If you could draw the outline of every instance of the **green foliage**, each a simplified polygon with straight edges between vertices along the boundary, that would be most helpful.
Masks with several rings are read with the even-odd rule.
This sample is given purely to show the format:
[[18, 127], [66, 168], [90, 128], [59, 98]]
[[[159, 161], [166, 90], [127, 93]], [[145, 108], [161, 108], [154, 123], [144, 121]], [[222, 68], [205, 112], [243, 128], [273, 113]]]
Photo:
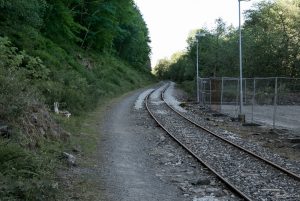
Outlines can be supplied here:
[[[299, 48], [300, 18], [300, 14], [299, 0], [286, 1], [282, 0], [274, 1], [263, 1], [258, 4], [252, 9], [246, 12], [246, 21], [242, 28], [243, 62], [243, 73], [244, 77], [263, 77], [270, 76], [293, 77], [299, 77], [300, 73], [300, 53]], [[195, 75], [197, 44], [195, 36], [199, 32], [207, 34], [199, 39], [199, 63], [200, 77], [226, 77], [238, 76], [239, 72], [239, 33], [238, 29], [231, 26], [228, 27], [221, 19], [217, 19], [215, 28], [210, 30], [204, 29], [193, 30], [187, 40], [188, 44], [186, 53], [181, 55], [179, 59], [160, 62], [154, 69], [159, 77], [173, 79], [176, 81], [191, 80]]]
[[[0, 0], [0, 122], [12, 127], [11, 141], [3, 143], [0, 138], [0, 200], [61, 200], [56, 198], [57, 179], [53, 178], [58, 164], [57, 153], [67, 149], [68, 144], [53, 141], [43, 144], [47, 135], [34, 133], [41, 129], [31, 118], [32, 113], [41, 112], [43, 116], [48, 114], [45, 105], [52, 109], [54, 101], [60, 103], [60, 110], [67, 110], [72, 113], [71, 119], [94, 109], [98, 102], [109, 97], [115, 96], [151, 82], [152, 78], [149, 71], [146, 67], [149, 61], [150, 48], [147, 28], [139, 11], [131, 0], [65, 0], [16, 0], [12, 1]], [[39, 112], [37, 105], [41, 105], [44, 110]], [[63, 121], [59, 117], [56, 121]], [[45, 133], [48, 129], [42, 129]], [[14, 130], [19, 130], [18, 134]]]
[[[29, 77], [42, 78], [46, 75], [40, 74], [45, 66], [43, 66], [38, 58], [31, 57], [27, 55], [24, 51], [20, 52], [17, 52], [17, 48], [13, 47], [7, 38], [0, 37], [0, 98], [0, 119], [5, 120], [16, 120], [24, 111], [26, 107], [35, 102], [35, 93], [33, 89], [31, 89], [30, 83], [28, 80]], [[36, 69], [41, 70], [36, 72]], [[45, 68], [45, 73], [48, 72]]]
[[45, 0], [16, 0], [12, 1], [4, 0], [0, 0], [0, 22], [2, 25], [4, 24], [12, 26], [19, 24], [26, 24], [37, 28], [42, 26], [43, 24], [43, 16], [46, 10], [47, 6]]
[[46, 165], [46, 160], [43, 161], [41, 158], [33, 153], [26, 151], [22, 148], [19, 145], [3, 141], [0, 141], [0, 170], [1, 168], [0, 177], [0, 194], [1, 200], [5, 201], [16, 200], [54, 200], [55, 198], [56, 184], [50, 178], [50, 167], [49, 160]]
[[185, 80], [193, 80], [195, 73], [195, 65], [191, 58], [190, 57], [186, 52], [177, 52], [172, 55], [170, 60], [166, 59], [161, 59], [155, 67], [153, 71], [154, 74], [161, 79], [169, 79], [181, 82]]
[[[260, 68], [261, 74], [272, 76], [285, 76], [298, 77], [300, 72], [299, 59], [299, 48], [300, 14], [299, 0], [291, 1], [286, 1], [278, 0], [273, 3], [267, 2], [263, 2], [257, 5], [257, 10], [251, 10], [247, 12], [248, 19], [245, 24], [246, 40], [245, 52], [250, 53], [245, 55], [245, 59], [249, 61], [249, 65], [253, 66], [261, 63]], [[256, 73], [259, 69], [255, 69]], [[255, 43], [251, 44], [253, 40]]]
[[189, 94], [191, 98], [192, 97], [195, 96], [196, 89], [196, 85], [195, 80], [191, 81], [184, 81], [178, 86], [181, 88]]
[[133, 66], [137, 68], [141, 66], [147, 66], [149, 59], [149, 55], [151, 51], [148, 43], [150, 42], [148, 29], [138, 8], [134, 7], [130, 7], [129, 13], [131, 14], [131, 21], [122, 20], [120, 24], [120, 28], [119, 28], [117, 37], [114, 41], [114, 45], [116, 48], [118, 55], [123, 59], [128, 62]]

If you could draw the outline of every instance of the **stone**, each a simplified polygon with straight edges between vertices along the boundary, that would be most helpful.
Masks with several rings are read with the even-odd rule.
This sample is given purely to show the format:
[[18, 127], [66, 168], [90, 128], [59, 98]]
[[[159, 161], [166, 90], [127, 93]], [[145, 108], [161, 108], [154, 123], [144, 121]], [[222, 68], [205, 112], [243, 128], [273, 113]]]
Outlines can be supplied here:
[[9, 138], [11, 134], [9, 127], [6, 125], [1, 125], [0, 123], [0, 136], [4, 137]]
[[161, 136], [160, 138], [160, 142], [161, 140], [162, 142], [166, 140], [167, 139], [163, 136]]
[[72, 166], [76, 166], [76, 157], [73, 155], [66, 152], [63, 152], [63, 155], [64, 157], [67, 161], [68, 165]]
[[192, 189], [192, 193], [193, 192], [197, 194], [205, 192], [205, 189], [201, 188], [195, 188], [197, 189]]
[[81, 153], [81, 151], [80, 147], [76, 146], [78, 147], [73, 147], [72, 152], [77, 154], [80, 153]]
[[193, 185], [210, 185], [210, 183], [211, 183], [209, 179], [205, 178], [199, 178], [198, 180], [191, 183]]
[[41, 127], [40, 126], [39, 130], [42, 136], [45, 136], [46, 134], [45, 130]]
[[292, 146], [294, 149], [300, 149], [300, 144], [296, 144]]
[[226, 194], [222, 191], [218, 191], [214, 193], [215, 197], [224, 197]]
[[174, 157], [174, 154], [172, 153], [168, 153], [167, 156], [170, 157]]
[[214, 197], [210, 196], [204, 196], [206, 197], [196, 198], [197, 197], [193, 198], [193, 201], [220, 201]]
[[219, 191], [219, 189], [211, 187], [207, 188], [204, 190], [208, 193], [215, 193]]
[[300, 143], [300, 138], [290, 138], [287, 140], [291, 143]]
[[37, 125], [38, 123], [38, 118], [36, 114], [31, 114], [31, 122]]

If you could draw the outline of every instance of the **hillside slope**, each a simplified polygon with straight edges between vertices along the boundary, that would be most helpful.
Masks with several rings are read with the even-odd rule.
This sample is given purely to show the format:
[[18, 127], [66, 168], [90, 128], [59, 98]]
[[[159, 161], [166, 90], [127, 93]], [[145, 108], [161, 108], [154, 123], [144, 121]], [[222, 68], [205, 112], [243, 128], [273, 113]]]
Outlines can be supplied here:
[[[57, 173], [58, 169], [66, 167], [65, 157], [62, 153], [73, 149], [82, 136], [74, 136], [74, 129], [79, 128], [88, 113], [96, 108], [99, 102], [105, 99], [118, 96], [130, 90], [149, 84], [153, 79], [149, 69], [149, 56], [150, 52], [148, 30], [138, 9], [131, 0], [120, 2], [116, 0], [104, 1], [72, 0], [68, 1], [52, 0], [26, 0], [22, 1], [0, 1], [0, 131], [0, 194], [1, 200], [54, 200], [62, 196], [61, 181]], [[55, 114], [53, 106], [55, 102], [59, 103], [60, 114]]]

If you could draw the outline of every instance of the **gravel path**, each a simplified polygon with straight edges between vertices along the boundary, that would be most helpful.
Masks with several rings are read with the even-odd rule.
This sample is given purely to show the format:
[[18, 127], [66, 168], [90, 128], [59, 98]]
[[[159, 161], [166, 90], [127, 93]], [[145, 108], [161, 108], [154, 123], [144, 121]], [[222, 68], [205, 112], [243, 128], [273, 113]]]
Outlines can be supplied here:
[[175, 186], [164, 182], [156, 176], [156, 170], [153, 166], [154, 163], [153, 158], [149, 157], [149, 153], [155, 145], [148, 140], [154, 132], [159, 132], [158, 129], [148, 129], [148, 124], [153, 125], [153, 123], [149, 122], [148, 115], [142, 111], [137, 111], [134, 107], [135, 100], [138, 99], [139, 91], [126, 97], [119, 102], [112, 105], [107, 111], [106, 117], [102, 123], [102, 132], [99, 147], [100, 175], [99, 179], [102, 186], [101, 200], [110, 201], [128, 201], [155, 200], [160, 201], [175, 200], [184, 200], [184, 197], [179, 189]]

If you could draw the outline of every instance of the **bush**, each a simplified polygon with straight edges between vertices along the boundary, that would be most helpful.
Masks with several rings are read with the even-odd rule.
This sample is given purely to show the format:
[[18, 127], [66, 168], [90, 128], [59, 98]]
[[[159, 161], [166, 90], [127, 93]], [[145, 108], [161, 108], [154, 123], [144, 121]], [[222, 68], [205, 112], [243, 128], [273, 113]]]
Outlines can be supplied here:
[[[11, 45], [7, 38], [0, 37], [0, 98], [0, 119], [5, 120], [12, 121], [17, 119], [21, 115], [25, 108], [34, 102], [36, 97], [35, 92], [33, 88], [30, 84], [27, 78], [29, 76], [45, 76], [40, 74], [42, 72], [37, 72], [37, 67], [42, 66], [41, 61], [35, 58], [28, 56], [25, 52], [17, 53], [17, 49], [11, 46]], [[20, 67], [24, 64], [25, 68]], [[27, 65], [30, 68], [26, 69]]]
[[39, 157], [32, 152], [26, 151], [17, 144], [9, 143], [0, 141], [1, 145], [0, 146], [0, 194], [1, 200], [38, 200], [54, 200], [55, 196], [56, 188], [56, 183], [51, 179], [50, 174], [48, 163], [47, 164]]

